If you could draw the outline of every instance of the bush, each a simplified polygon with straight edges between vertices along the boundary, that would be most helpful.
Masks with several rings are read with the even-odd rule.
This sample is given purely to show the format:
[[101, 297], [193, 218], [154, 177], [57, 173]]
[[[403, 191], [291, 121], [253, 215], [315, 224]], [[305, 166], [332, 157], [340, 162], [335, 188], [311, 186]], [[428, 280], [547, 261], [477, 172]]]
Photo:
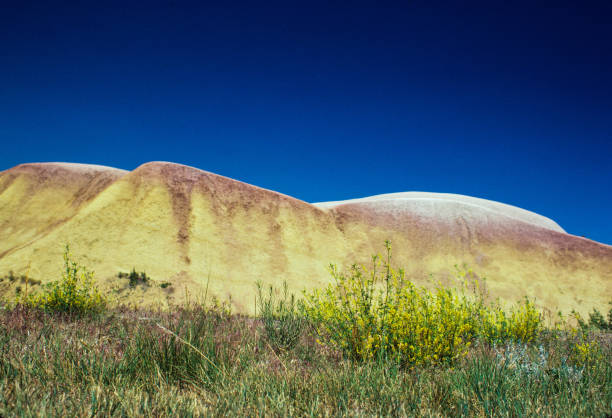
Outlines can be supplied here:
[[477, 332], [478, 336], [491, 343], [502, 343], [507, 341], [524, 342], [522, 343], [530, 342], [538, 335], [543, 328], [543, 323], [541, 314], [536, 308], [533, 302], [526, 297], [522, 304], [518, 304], [510, 308], [509, 312], [504, 311], [499, 305], [486, 305], [481, 303], [482, 299], [477, 305], [473, 316], [474, 324], [474, 328]]
[[117, 275], [118, 278], [127, 278], [129, 281], [129, 286], [134, 287], [139, 284], [145, 285], [149, 285], [150, 279], [145, 272], [136, 272], [135, 267], [130, 273], [120, 272]]
[[287, 350], [292, 348], [297, 344], [305, 326], [305, 321], [298, 309], [294, 295], [288, 295], [287, 283], [284, 281], [282, 297], [278, 299], [275, 298], [273, 286], [270, 286], [267, 294], [264, 294], [262, 283], [258, 281], [257, 286], [257, 307], [259, 311], [258, 316], [264, 324], [264, 330], [268, 343], [276, 350]]
[[[609, 311], [607, 315], [607, 321], [601, 313], [597, 308], [593, 308], [593, 311], [589, 313], [589, 318], [588, 322], [583, 319], [576, 311], [572, 311], [572, 316], [577, 320], [578, 324], [583, 331], [587, 331], [591, 329], [599, 330], [604, 331], [608, 330], [612, 330], [612, 307]], [[612, 301], [608, 303], [612, 306]]]
[[391, 243], [386, 241], [386, 260], [379, 255], [373, 256], [371, 271], [362, 266], [353, 265], [349, 274], [340, 273], [335, 265], [330, 265], [330, 271], [335, 281], [324, 290], [305, 295], [304, 313], [316, 325], [321, 343], [340, 349], [351, 357], [362, 360], [377, 358], [397, 357], [403, 364], [420, 364], [451, 363], [465, 354], [473, 339], [479, 336], [489, 342], [512, 340], [520, 342], [530, 341], [540, 332], [542, 321], [532, 302], [528, 301], [507, 313], [499, 307], [486, 304], [482, 295], [469, 299], [465, 293], [439, 286], [432, 291], [417, 287], [406, 278], [403, 269], [395, 270], [391, 267]]
[[64, 269], [61, 280], [50, 283], [42, 294], [34, 295], [26, 295], [20, 302], [27, 306], [45, 310], [51, 312], [57, 312], [80, 315], [98, 313], [102, 311], [106, 308], [106, 300], [97, 289], [93, 282], [93, 273], [73, 260], [68, 244], [66, 245], [63, 257], [64, 259]]

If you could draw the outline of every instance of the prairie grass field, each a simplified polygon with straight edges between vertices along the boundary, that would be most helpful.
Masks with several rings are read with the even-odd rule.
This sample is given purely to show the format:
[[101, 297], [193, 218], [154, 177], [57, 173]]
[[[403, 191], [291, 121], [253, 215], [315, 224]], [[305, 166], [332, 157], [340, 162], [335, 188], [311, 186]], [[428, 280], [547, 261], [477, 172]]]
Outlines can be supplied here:
[[611, 334], [606, 332], [592, 332], [588, 338], [598, 342], [601, 352], [586, 364], [578, 365], [571, 338], [544, 332], [531, 344], [510, 343], [500, 346], [475, 343], [466, 355], [452, 365], [426, 365], [410, 368], [390, 359], [357, 361], [316, 342], [317, 336], [307, 325], [292, 348], [279, 350], [268, 337], [262, 320], [199, 307], [170, 312], [156, 312], [128, 309], [117, 309], [98, 316], [77, 318], [24, 308], [5, 310], [0, 314], [0, 416], [220, 416], [233, 415], [294, 416], [536, 416], [609, 416], [612, 410]]

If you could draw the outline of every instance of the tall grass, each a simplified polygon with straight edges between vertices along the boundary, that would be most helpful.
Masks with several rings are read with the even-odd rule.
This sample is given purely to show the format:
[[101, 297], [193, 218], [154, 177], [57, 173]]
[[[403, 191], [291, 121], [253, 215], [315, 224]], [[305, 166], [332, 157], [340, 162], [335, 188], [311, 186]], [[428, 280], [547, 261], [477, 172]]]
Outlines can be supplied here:
[[119, 309], [97, 317], [67, 317], [21, 307], [0, 312], [0, 416], [31, 415], [75, 416], [206, 415], [424, 415], [448, 416], [485, 415], [604, 416], [612, 411], [612, 376], [610, 334], [600, 332], [590, 335], [592, 341], [599, 340], [599, 354], [585, 364], [573, 354], [577, 340], [569, 334], [542, 334], [534, 342], [497, 345], [475, 343], [453, 367], [424, 365], [409, 369], [392, 360], [358, 362], [315, 342], [316, 335], [305, 329], [298, 343], [291, 349], [275, 351], [270, 348], [261, 321], [238, 315], [228, 315], [199, 308], [169, 312], [138, 311]]
[[278, 295], [270, 284], [266, 292], [261, 282], [257, 282], [257, 314], [262, 323], [267, 342], [276, 350], [287, 350], [292, 348], [298, 343], [300, 338], [307, 323], [300, 311], [294, 295], [289, 293], [286, 281], [283, 284], [282, 293]]

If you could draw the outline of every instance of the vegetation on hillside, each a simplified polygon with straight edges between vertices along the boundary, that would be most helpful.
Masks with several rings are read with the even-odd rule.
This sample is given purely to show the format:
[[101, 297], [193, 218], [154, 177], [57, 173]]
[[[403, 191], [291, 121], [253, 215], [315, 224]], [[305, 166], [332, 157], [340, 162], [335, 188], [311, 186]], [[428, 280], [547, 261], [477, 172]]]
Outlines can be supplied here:
[[612, 335], [603, 316], [595, 314], [574, 326], [564, 319], [548, 326], [529, 300], [505, 310], [476, 293], [439, 288], [429, 290], [417, 287], [391, 266], [391, 248], [388, 242], [385, 259], [375, 255], [371, 269], [355, 266], [346, 274], [332, 266], [333, 281], [328, 288], [297, 299], [285, 287], [279, 290], [257, 284], [257, 317], [232, 314], [228, 305], [216, 303], [211, 306], [192, 304], [166, 311], [137, 310], [123, 307], [109, 309], [93, 284], [93, 275], [72, 260], [68, 247], [64, 255], [65, 271], [61, 279], [37, 295], [28, 295], [0, 309], [0, 416], [31, 415], [75, 416], [245, 415], [302, 416], [337, 415], [514, 416], [533, 415], [556, 416], [605, 416], [612, 413]]
[[[404, 365], [447, 363], [451, 364], [460, 357], [466, 355], [471, 344], [477, 339], [491, 344], [512, 342], [525, 343], [533, 341], [542, 329], [542, 316], [528, 299], [505, 312], [498, 304], [487, 303], [483, 294], [466, 295], [465, 292], [439, 286], [433, 290], [418, 287], [405, 277], [403, 269], [396, 270], [391, 267], [391, 243], [386, 241], [386, 257], [382, 260], [380, 255], [373, 256], [371, 269], [354, 264], [348, 274], [340, 273], [335, 265], [330, 268], [334, 281], [326, 289], [308, 294], [303, 305], [305, 314], [316, 327], [321, 341], [345, 352], [348, 356], [360, 360], [395, 357]], [[464, 272], [461, 278], [471, 275]]]
[[143, 285], [148, 286], [151, 280], [149, 276], [144, 272], [137, 272], [134, 267], [131, 272], [127, 273], [128, 272], [119, 272], [117, 275], [118, 278], [127, 278], [129, 281], [129, 286], [134, 287], [137, 285]]
[[609, 304], [611, 306], [607, 314], [607, 319], [595, 308], [589, 313], [589, 317], [588, 321], [582, 318], [580, 314], [575, 311], [572, 311], [572, 316], [575, 318], [581, 329], [585, 330], [592, 329], [604, 330], [612, 331], [612, 300]]
[[[19, 294], [15, 303], [31, 308], [39, 309], [54, 313], [64, 313], [70, 315], [79, 315], [96, 314], [105, 310], [107, 302], [106, 298], [100, 293], [94, 282], [94, 273], [74, 260], [70, 251], [69, 245], [66, 245], [63, 256], [64, 266], [61, 279], [47, 284], [43, 292]], [[28, 279], [26, 274], [25, 279], [27, 284]]]

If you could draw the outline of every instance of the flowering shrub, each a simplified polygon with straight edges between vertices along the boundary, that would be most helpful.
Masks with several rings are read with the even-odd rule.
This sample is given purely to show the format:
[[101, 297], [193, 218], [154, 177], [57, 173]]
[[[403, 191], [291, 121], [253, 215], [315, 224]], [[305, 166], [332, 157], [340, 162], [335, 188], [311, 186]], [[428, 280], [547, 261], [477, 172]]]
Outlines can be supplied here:
[[478, 331], [479, 335], [489, 342], [501, 342], [508, 341], [531, 342], [539, 333], [543, 328], [542, 318], [540, 313], [529, 299], [525, 298], [524, 302], [511, 307], [509, 312], [504, 311], [500, 306], [492, 305], [486, 305], [482, 303], [475, 304], [476, 308], [473, 318], [477, 321], [474, 325]]
[[583, 340], [575, 343], [573, 349], [572, 358], [576, 364], [584, 367], [585, 366], [587, 367], [595, 364], [599, 357], [602, 355], [600, 347], [597, 341], [590, 340], [592, 341]]
[[415, 364], [452, 362], [466, 353], [473, 339], [480, 337], [490, 342], [512, 340], [525, 342], [530, 341], [540, 332], [542, 322], [541, 317], [530, 300], [506, 313], [497, 305], [486, 304], [482, 295], [471, 299], [462, 292], [440, 286], [432, 290], [418, 287], [406, 278], [403, 269], [396, 270], [391, 267], [391, 245], [387, 240], [385, 261], [380, 255], [373, 256], [371, 269], [353, 264], [349, 274], [341, 273], [334, 264], [329, 267], [334, 280], [326, 289], [306, 294], [303, 306], [304, 314], [316, 325], [320, 342], [340, 349], [352, 357], [363, 360], [381, 357], [397, 356], [405, 364]]
[[72, 260], [72, 256], [68, 245], [66, 245], [63, 257], [64, 259], [64, 270], [61, 281], [53, 282], [47, 285], [47, 289], [43, 293], [35, 295], [25, 295], [20, 302], [27, 306], [41, 309], [52, 312], [60, 312], [80, 315], [90, 313], [97, 313], [103, 310], [106, 306], [106, 300], [97, 289], [93, 282], [93, 272], [89, 271], [84, 267]]

